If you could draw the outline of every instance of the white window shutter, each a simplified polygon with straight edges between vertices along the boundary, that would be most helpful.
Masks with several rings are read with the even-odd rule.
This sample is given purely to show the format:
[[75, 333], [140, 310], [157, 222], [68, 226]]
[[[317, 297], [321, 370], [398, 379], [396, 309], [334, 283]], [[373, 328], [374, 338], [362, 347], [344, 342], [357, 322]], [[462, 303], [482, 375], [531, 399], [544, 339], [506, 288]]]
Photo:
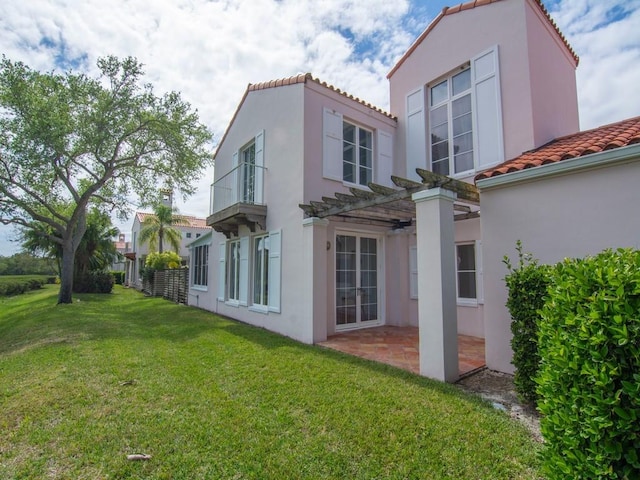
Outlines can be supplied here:
[[248, 297], [249, 256], [249, 237], [240, 237], [240, 255], [239, 278], [239, 293], [238, 300], [241, 305], [247, 305]]
[[475, 133], [476, 168], [479, 170], [504, 161], [503, 133], [499, 73], [499, 67], [498, 46], [483, 52], [472, 59], [472, 75], [475, 121]]
[[422, 181], [416, 172], [416, 168], [427, 169], [426, 146], [426, 141], [425, 118], [424, 113], [425, 107], [424, 86], [406, 96], [406, 122], [407, 126], [406, 135], [406, 160], [407, 170], [406, 177], [413, 180]]
[[484, 286], [483, 273], [482, 250], [482, 243], [479, 239], [475, 243], [476, 272], [476, 296], [478, 303], [484, 303]]
[[342, 176], [343, 150], [342, 139], [343, 119], [342, 114], [333, 110], [325, 108], [323, 111], [323, 177], [342, 181]]
[[225, 300], [225, 295], [226, 287], [225, 283], [226, 275], [226, 242], [220, 242], [219, 247], [219, 255], [218, 278], [218, 300], [223, 301]]
[[418, 274], [417, 251], [417, 246], [411, 246], [409, 250], [409, 257], [410, 279], [410, 298], [414, 299], [418, 299]]
[[269, 232], [269, 255], [268, 288], [268, 304], [269, 311], [280, 312], [281, 294], [281, 230]]
[[382, 185], [391, 187], [393, 184], [391, 180], [391, 176], [393, 173], [393, 138], [391, 133], [382, 130], [378, 130], [377, 133], [378, 159], [376, 175], [376, 182]]
[[264, 192], [264, 143], [265, 133], [263, 129], [256, 135], [254, 140], [255, 144], [255, 182], [254, 203], [261, 204], [265, 203], [263, 198]]

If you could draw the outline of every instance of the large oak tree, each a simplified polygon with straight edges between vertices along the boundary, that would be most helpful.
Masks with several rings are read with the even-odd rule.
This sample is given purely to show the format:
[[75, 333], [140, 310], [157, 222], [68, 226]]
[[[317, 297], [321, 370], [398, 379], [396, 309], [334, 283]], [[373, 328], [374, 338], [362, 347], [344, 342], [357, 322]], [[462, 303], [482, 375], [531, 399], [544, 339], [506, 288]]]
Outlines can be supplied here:
[[[211, 135], [194, 110], [175, 91], [158, 97], [150, 84], [142, 83], [142, 65], [134, 58], [107, 57], [97, 60], [101, 76], [96, 79], [77, 73], [42, 73], [4, 57], [0, 63], [0, 222], [29, 229], [42, 224], [50, 226], [50, 240], [59, 243], [62, 249], [61, 285], [57, 303], [70, 303], [72, 299], [74, 256], [86, 229], [87, 207], [92, 204], [111, 211], [125, 219], [133, 194], [149, 205], [159, 200], [159, 186], [175, 190], [185, 196], [194, 192], [193, 182], [213, 160], [209, 150]], [[56, 208], [71, 203], [71, 210]]]

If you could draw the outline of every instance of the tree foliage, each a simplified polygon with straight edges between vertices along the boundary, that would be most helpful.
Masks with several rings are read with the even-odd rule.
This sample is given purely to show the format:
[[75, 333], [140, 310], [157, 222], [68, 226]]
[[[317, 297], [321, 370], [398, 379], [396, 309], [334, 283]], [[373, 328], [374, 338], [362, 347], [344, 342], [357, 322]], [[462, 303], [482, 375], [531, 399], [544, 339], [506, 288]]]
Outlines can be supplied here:
[[169, 206], [162, 204], [157, 204], [154, 208], [154, 214], [146, 216], [143, 221], [139, 239], [141, 244], [149, 243], [149, 250], [156, 250], [161, 254], [164, 250], [164, 242], [168, 241], [173, 248], [175, 252], [179, 252], [182, 236], [181, 231], [173, 227], [189, 225], [185, 218], [175, 214], [175, 211]]
[[8, 257], [4, 257], [0, 256], [0, 276], [7, 275], [30, 275], [28, 274], [52, 275], [57, 273], [54, 266], [49, 258], [44, 258], [33, 255], [27, 252], [20, 252]]
[[[175, 91], [156, 97], [150, 84], [142, 83], [142, 65], [134, 58], [119, 59], [112, 56], [99, 59], [97, 64], [101, 74], [97, 79], [71, 72], [63, 74], [38, 72], [19, 62], [13, 62], [3, 56], [0, 66], [0, 222], [34, 230], [37, 222], [49, 226], [49, 231], [39, 230], [40, 234], [61, 246], [63, 259], [58, 303], [71, 303], [75, 252], [85, 234], [87, 209], [92, 204], [116, 213], [121, 219], [126, 217], [132, 194], [153, 203], [159, 199], [158, 185], [163, 185], [185, 196], [194, 192], [193, 182], [213, 160], [207, 148], [212, 136], [189, 105]], [[71, 205], [69, 211], [59, 206]]]

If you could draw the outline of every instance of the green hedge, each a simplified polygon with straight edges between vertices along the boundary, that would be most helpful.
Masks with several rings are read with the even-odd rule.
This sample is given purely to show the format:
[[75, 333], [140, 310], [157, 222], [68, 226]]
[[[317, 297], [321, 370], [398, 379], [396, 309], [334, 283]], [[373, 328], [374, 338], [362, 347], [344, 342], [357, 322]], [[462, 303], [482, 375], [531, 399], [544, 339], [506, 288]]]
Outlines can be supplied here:
[[538, 325], [540, 317], [539, 310], [543, 307], [549, 280], [550, 266], [540, 265], [531, 255], [522, 253], [522, 244], [518, 240], [516, 248], [518, 255], [518, 265], [513, 268], [510, 260], [506, 255], [503, 260], [509, 272], [505, 279], [508, 290], [507, 306], [512, 318], [511, 328], [512, 334], [511, 346], [513, 351], [513, 363], [515, 367], [514, 384], [516, 391], [521, 399], [530, 403], [534, 403], [538, 400], [536, 391], [537, 385], [535, 379], [538, 373], [540, 358], [538, 351]]
[[541, 430], [544, 437], [543, 464], [549, 479], [640, 479], [640, 279], [640, 251], [618, 250], [579, 260], [567, 260], [553, 268], [548, 300], [542, 309], [539, 330], [539, 350], [542, 361], [538, 378], [539, 409], [542, 414]]
[[0, 296], [7, 296], [21, 294], [31, 290], [40, 289], [47, 281], [47, 277], [43, 276], [36, 277], [30, 276], [20, 277], [22, 276], [9, 276], [5, 277], [0, 277]]
[[123, 285], [124, 284], [125, 272], [123, 271], [117, 271], [113, 270], [109, 272], [114, 278], [115, 284], [119, 285]]
[[90, 271], [85, 275], [75, 279], [74, 280], [73, 292], [77, 293], [111, 293], [115, 281], [113, 276], [110, 272], [104, 271]]

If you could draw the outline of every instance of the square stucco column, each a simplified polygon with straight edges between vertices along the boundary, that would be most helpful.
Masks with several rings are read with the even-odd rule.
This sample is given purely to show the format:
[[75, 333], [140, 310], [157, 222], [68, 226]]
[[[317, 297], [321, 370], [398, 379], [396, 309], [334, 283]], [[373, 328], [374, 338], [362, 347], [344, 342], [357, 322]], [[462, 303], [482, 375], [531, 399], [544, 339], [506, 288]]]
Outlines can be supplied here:
[[304, 277], [302, 314], [304, 323], [308, 328], [305, 340], [312, 344], [327, 340], [327, 232], [328, 220], [312, 217], [303, 220]]
[[456, 284], [456, 271], [453, 204], [456, 197], [456, 193], [440, 188], [417, 192], [411, 197], [416, 204], [416, 220], [418, 279], [419, 350], [421, 375], [447, 382], [453, 382], [459, 378], [458, 361]]

